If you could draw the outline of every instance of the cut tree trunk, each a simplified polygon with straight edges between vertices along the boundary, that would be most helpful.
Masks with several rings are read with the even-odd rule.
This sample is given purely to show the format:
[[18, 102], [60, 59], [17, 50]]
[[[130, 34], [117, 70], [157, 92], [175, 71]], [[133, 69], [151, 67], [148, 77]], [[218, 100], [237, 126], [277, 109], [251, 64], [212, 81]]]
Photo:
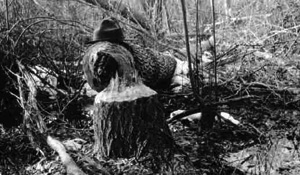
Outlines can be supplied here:
[[[172, 79], [177, 66], [181, 67], [182, 65], [178, 65], [176, 60], [174, 57], [159, 53], [151, 49], [147, 48], [143, 48], [139, 46], [134, 44], [130, 45], [126, 44], [120, 45], [107, 42], [100, 42], [89, 47], [83, 58], [83, 67], [86, 78], [91, 88], [99, 92], [109, 85], [108, 84], [111, 78], [115, 75], [116, 69], [118, 69], [118, 74], [123, 74], [118, 77], [126, 76], [129, 80], [137, 71], [140, 77], [141, 77], [144, 84], [152, 89], [157, 90], [164, 89], [168, 89], [172, 83]], [[133, 60], [128, 59], [133, 56]], [[122, 72], [126, 71], [126, 73]]]
[[[143, 84], [144, 82], [136, 69], [136, 61], [130, 52], [122, 46], [116, 44], [112, 44], [108, 42], [101, 42], [92, 46], [87, 52], [84, 57], [83, 67], [88, 81], [92, 88], [96, 89], [99, 93], [95, 96], [95, 103], [93, 115], [95, 138], [94, 153], [102, 158], [112, 158], [123, 157], [128, 158], [134, 156], [140, 158], [151, 156], [151, 164], [159, 168], [162, 163], [168, 161], [172, 157], [175, 144], [165, 120], [163, 108], [162, 104], [158, 101], [156, 92], [149, 87]], [[159, 63], [154, 66], [161, 66]], [[150, 67], [153, 69], [160, 67]]]
[[95, 101], [94, 123], [95, 137], [95, 149], [96, 153], [100, 153], [103, 157], [108, 157], [113, 158], [120, 157], [143, 156], [150, 152], [156, 152], [156, 155], [163, 155], [164, 151], [172, 146], [173, 142], [169, 129], [165, 121], [163, 108], [157, 99], [157, 93], [153, 90], [141, 83], [138, 83], [131, 86], [116, 87], [115, 84], [118, 84], [118, 79], [114, 79], [109, 87], [97, 95]]

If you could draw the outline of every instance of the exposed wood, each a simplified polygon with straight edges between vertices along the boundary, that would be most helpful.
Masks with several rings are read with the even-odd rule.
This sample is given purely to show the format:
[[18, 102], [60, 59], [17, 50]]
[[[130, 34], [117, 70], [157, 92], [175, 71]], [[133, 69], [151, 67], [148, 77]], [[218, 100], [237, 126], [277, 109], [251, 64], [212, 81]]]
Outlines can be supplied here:
[[149, 152], [149, 150], [156, 151], [162, 153], [168, 149], [168, 145], [172, 146], [173, 142], [169, 129], [164, 120], [164, 115], [163, 108], [157, 99], [157, 93], [148, 87], [140, 83], [130, 86], [118, 87], [118, 79], [114, 79], [109, 87], [98, 94], [95, 99], [94, 125], [95, 135], [95, 153], [99, 153], [104, 157], [119, 157], [142, 156]]
[[[160, 81], [164, 76], [164, 72], [168, 70], [164, 66], [167, 62], [162, 62], [153, 60], [147, 55], [139, 55], [134, 58], [131, 52], [123, 46], [106, 42], [99, 42], [92, 46], [87, 52], [84, 58], [84, 70], [89, 83], [99, 92], [95, 97], [93, 117], [95, 137], [94, 153], [102, 158], [111, 158], [124, 157], [128, 158], [133, 156], [139, 158], [147, 155], [151, 157], [152, 164], [158, 169], [164, 161], [168, 161], [172, 156], [175, 143], [172, 137], [169, 129], [165, 121], [163, 107], [157, 98], [157, 93], [148, 86], [144, 85], [145, 79], [150, 83]], [[146, 76], [139, 76], [144, 73]]]
[[[156, 52], [148, 48], [143, 48], [137, 45], [130, 45], [124, 44], [125, 47], [107, 42], [102, 42], [91, 46], [87, 51], [84, 56], [83, 61], [83, 66], [86, 78], [91, 87], [95, 90], [99, 92], [108, 86], [109, 80], [114, 76], [116, 71], [120, 74], [123, 74], [119, 77], [126, 76], [130, 79], [130, 78], [136, 78], [132, 75], [137, 72], [141, 77], [144, 84], [156, 90], [157, 89], [169, 88], [177, 65], [176, 61], [173, 57]], [[126, 63], [126, 57], [133, 57], [133, 61]], [[131, 65], [132, 69], [128, 70], [125, 65], [125, 67], [120, 65], [126, 64]], [[131, 73], [123, 73], [125, 69]], [[129, 49], [125, 49], [126, 46]], [[118, 68], [118, 70], [114, 70]]]
[[66, 167], [67, 171], [67, 175], [86, 175], [76, 164], [69, 154], [68, 154], [66, 149], [63, 144], [59, 141], [55, 139], [50, 136], [48, 136], [47, 139], [47, 144], [54, 150], [58, 153], [61, 160], [63, 164]]
[[[41, 142], [43, 135], [42, 135], [47, 129], [46, 125], [42, 117], [42, 113], [40, 111], [38, 107], [38, 103], [36, 98], [37, 94], [37, 88], [33, 79], [29, 72], [25, 69], [25, 66], [18, 61], [19, 74], [15, 74], [17, 78], [19, 93], [19, 97], [16, 98], [19, 100], [20, 105], [23, 110], [23, 124], [24, 122], [23, 128], [27, 135], [31, 143], [31, 145], [43, 154], [42, 150], [40, 149], [39, 144]], [[25, 88], [28, 88], [28, 91], [26, 92]]]
[[131, 68], [135, 67], [133, 59], [129, 61], [128, 57], [132, 58], [130, 52], [123, 47], [119, 45], [106, 42], [101, 42], [91, 46], [86, 52], [83, 59], [83, 67], [86, 78], [91, 88], [99, 92], [108, 86], [110, 79], [116, 75], [116, 72], [118, 72], [119, 76], [129, 81], [133, 81], [136, 77], [136, 70]]

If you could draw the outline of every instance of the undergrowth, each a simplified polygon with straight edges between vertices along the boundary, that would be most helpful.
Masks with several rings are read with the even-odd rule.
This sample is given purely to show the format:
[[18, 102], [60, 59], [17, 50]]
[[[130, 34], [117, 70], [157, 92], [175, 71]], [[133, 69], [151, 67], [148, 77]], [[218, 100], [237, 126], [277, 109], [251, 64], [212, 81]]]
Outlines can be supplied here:
[[[93, 101], [88, 95], [90, 89], [86, 89], [81, 64], [82, 56], [88, 46], [84, 43], [89, 40], [94, 27], [98, 26], [101, 19], [108, 16], [114, 16], [121, 20], [128, 39], [140, 39], [141, 35], [144, 40], [140, 45], [166, 51], [170, 48], [156, 44], [167, 42], [168, 45], [183, 51], [185, 45], [182, 16], [179, 1], [173, 0], [166, 1], [166, 8], [169, 14], [168, 27], [157, 28], [155, 20], [159, 15], [153, 12], [145, 13], [151, 29], [147, 34], [151, 36], [151, 40], [137, 29], [135, 24], [117, 14], [119, 10], [109, 11], [82, 1], [12, 1], [8, 1], [8, 7], [4, 1], [0, 2], [0, 18], [5, 20], [0, 20], [0, 76], [3, 77], [0, 87], [0, 121], [2, 125], [0, 139], [0, 174], [57, 174], [65, 171], [54, 157], [53, 153], [45, 143], [45, 136], [50, 134], [64, 140], [80, 138], [86, 141], [81, 149], [71, 154], [80, 167], [88, 174], [97, 173], [102, 166], [113, 174], [151, 174], [152, 172], [134, 159], [106, 160], [96, 160], [90, 152], [93, 141], [93, 131], [89, 108]], [[233, 1], [232, 19], [228, 20], [224, 19], [224, 11], [220, 2], [216, 3], [216, 39], [218, 66], [218, 102], [225, 102], [232, 99], [237, 100], [219, 105], [218, 110], [228, 112], [244, 123], [244, 127], [238, 127], [225, 123], [215, 123], [214, 127], [207, 131], [201, 131], [197, 128], [187, 128], [178, 123], [173, 126], [173, 135], [177, 143], [188, 156], [190, 161], [180, 155], [175, 155], [172, 170], [161, 173], [220, 174], [244, 174], [241, 170], [229, 166], [223, 159], [226, 155], [254, 145], [261, 145], [261, 165], [271, 164], [272, 160], [263, 158], [270, 150], [276, 136], [286, 137], [296, 142], [299, 135], [297, 118], [299, 114], [293, 110], [299, 110], [300, 62], [299, 31], [300, 20], [299, 1], [293, 0], [260, 0]], [[162, 93], [159, 98], [164, 105], [167, 117], [173, 110], [197, 108], [198, 102], [192, 93], [173, 95]], [[191, 46], [195, 48], [196, 7], [194, 1], [186, 1], [187, 5], [189, 30], [191, 35]], [[203, 35], [210, 35], [212, 22], [209, 5], [203, 2], [200, 11]], [[200, 94], [210, 100], [211, 85], [205, 82]], [[36, 85], [32, 90], [28, 80], [32, 80]], [[212, 64], [204, 68], [207, 72], [212, 71]], [[31, 106], [36, 101], [37, 107]]]

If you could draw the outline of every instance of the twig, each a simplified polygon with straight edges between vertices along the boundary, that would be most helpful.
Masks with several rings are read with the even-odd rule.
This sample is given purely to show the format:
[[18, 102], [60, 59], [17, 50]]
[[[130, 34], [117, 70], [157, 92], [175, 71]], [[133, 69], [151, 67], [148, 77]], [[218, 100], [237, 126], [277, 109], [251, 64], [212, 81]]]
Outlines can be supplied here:
[[[215, 101], [217, 101], [218, 97], [217, 91], [218, 92], [216, 88], [217, 88], [217, 64], [216, 49], [216, 42], [214, 42], [213, 44], [213, 48], [214, 64], [214, 83], [215, 97]], [[213, 40], [216, 41], [215, 28], [216, 28], [215, 25], [215, 7], [214, 0], [211, 0], [212, 12], [213, 28]]]
[[203, 101], [199, 95], [198, 91], [195, 86], [195, 82], [192, 70], [191, 59], [190, 49], [188, 33], [187, 21], [186, 12], [185, 1], [183, 0], [181, 0], [182, 9], [184, 25], [185, 37], [186, 42], [186, 46], [188, 61], [189, 73], [192, 89], [195, 96], [200, 104], [200, 106], [204, 106], [204, 105]]
[[8, 11], [8, 0], [5, 0], [6, 12], [6, 28], [8, 31], [9, 27], [9, 17], [8, 14], [9, 16]]
[[119, 20], [117, 21], [125, 25], [126, 25], [135, 30], [141, 34], [146, 36], [148, 38], [155, 42], [157, 44], [170, 49], [179, 54], [182, 56], [186, 57], [186, 55], [181, 51], [180, 50], [180, 49], [174, 47], [169, 44], [164, 43], [160, 41], [159, 41], [149, 34], [149, 32], [142, 28], [139, 28], [134, 25], [131, 24], [123, 21], [121, 20]]
[[252, 128], [258, 133], [262, 136], [263, 134], [261, 131], [252, 124], [251, 123], [247, 123], [247, 125], [248, 125]]
[[[32, 23], [25, 28], [21, 33], [14, 44], [13, 48], [15, 48], [17, 45], [20, 39], [28, 29], [34, 25], [38, 24], [39, 23], [51, 21], [55, 21], [59, 22], [63, 24], [67, 24], [72, 26], [76, 26], [74, 24], [66, 23], [69, 22], [74, 22], [78, 24], [80, 24], [80, 23], [76, 21], [66, 20], [61, 20], [49, 17], [38, 17], [40, 18], [44, 18], [46, 19], [42, 20]], [[10, 33], [11, 30], [20, 22], [22, 21], [18, 21], [12, 28], [8, 33]], [[33, 19], [35, 18], [30, 18]]]

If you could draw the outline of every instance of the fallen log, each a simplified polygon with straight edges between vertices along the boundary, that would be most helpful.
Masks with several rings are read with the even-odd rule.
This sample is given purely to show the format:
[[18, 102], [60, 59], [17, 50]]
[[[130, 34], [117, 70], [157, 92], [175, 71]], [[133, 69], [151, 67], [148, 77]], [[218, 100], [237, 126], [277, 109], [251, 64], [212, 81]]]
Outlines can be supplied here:
[[[99, 42], [89, 47], [83, 58], [83, 67], [86, 78], [91, 88], [99, 92], [103, 90], [106, 86], [107, 87], [110, 80], [115, 74], [118, 64], [115, 59], [111, 59], [111, 57], [105, 55], [111, 55], [112, 57], [127, 56], [133, 57], [133, 61], [130, 63], [133, 70], [137, 71], [143, 82], [146, 85], [153, 89], [168, 88], [172, 82], [171, 82], [175, 72], [176, 66], [183, 66], [177, 64], [175, 58], [154, 51], [148, 48], [143, 48], [137, 45], [130, 45], [125, 43], [115, 44], [108, 42]], [[126, 68], [122, 67], [119, 73], [122, 73]], [[120, 52], [115, 52], [116, 49], [120, 49]]]

